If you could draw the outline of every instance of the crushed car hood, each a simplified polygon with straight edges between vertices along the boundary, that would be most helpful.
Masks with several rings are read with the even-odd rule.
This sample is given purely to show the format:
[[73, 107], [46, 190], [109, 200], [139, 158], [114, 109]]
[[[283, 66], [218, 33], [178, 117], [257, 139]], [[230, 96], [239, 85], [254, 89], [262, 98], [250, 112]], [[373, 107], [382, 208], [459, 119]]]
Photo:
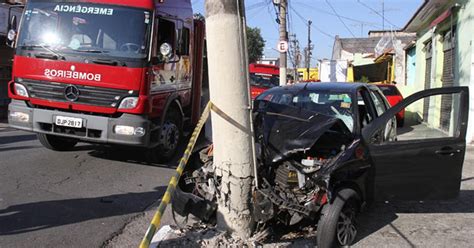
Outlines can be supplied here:
[[305, 151], [311, 149], [320, 137], [327, 132], [336, 132], [347, 138], [351, 138], [352, 134], [343, 121], [337, 118], [300, 108], [268, 102], [264, 102], [265, 107], [257, 109], [255, 112], [257, 113], [255, 120], [257, 136], [263, 142], [262, 147], [264, 149], [266, 160], [269, 162], [276, 163], [285, 159], [296, 153]]

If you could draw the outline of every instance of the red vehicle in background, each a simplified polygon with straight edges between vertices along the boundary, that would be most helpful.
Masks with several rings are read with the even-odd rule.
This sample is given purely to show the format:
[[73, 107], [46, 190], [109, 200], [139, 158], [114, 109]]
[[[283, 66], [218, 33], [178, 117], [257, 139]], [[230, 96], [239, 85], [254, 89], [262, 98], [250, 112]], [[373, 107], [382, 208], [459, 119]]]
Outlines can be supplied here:
[[[390, 104], [392, 106], [394, 106], [403, 100], [403, 96], [395, 85], [387, 84], [379, 84], [377, 85], [383, 93]], [[404, 108], [403, 110], [398, 113], [397, 113], [396, 117], [397, 121], [397, 126], [400, 127], [404, 126], [405, 112]]]
[[169, 160], [176, 151], [185, 125], [196, 123], [200, 114], [200, 100], [203, 70], [204, 33], [204, 23], [193, 19], [191, 0], [83, 0], [79, 1], [29, 0], [25, 8], [21, 22], [11, 21], [9, 29], [9, 45], [16, 47], [11, 81], [9, 85], [9, 95], [12, 100], [9, 106], [9, 123], [11, 127], [36, 133], [40, 142], [47, 148], [54, 150], [70, 150], [80, 141], [141, 147], [149, 156], [149, 160]]
[[251, 96], [253, 100], [259, 95], [268, 89], [274, 87], [279, 86], [279, 67], [274, 65], [258, 64], [253, 63], [249, 65], [250, 82], [251, 90]]

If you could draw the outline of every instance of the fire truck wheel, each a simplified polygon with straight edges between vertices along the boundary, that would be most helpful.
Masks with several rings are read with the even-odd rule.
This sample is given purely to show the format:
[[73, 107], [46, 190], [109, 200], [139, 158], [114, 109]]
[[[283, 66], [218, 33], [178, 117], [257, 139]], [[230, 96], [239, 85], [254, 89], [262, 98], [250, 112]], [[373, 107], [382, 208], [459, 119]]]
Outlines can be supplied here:
[[317, 246], [321, 248], [344, 247], [352, 245], [356, 238], [357, 232], [356, 217], [358, 210], [358, 195], [354, 190], [347, 188], [338, 191], [333, 202], [327, 204], [323, 207], [317, 229]]
[[73, 149], [78, 142], [77, 140], [51, 135], [45, 134], [37, 134], [38, 139], [43, 146], [48, 149], [58, 151], [69, 151]]
[[177, 152], [179, 144], [181, 140], [182, 134], [182, 120], [181, 116], [178, 111], [172, 110], [167, 114], [166, 119], [163, 124], [160, 134], [160, 145], [155, 148], [149, 150], [149, 157], [152, 162], [167, 162], [171, 160]]

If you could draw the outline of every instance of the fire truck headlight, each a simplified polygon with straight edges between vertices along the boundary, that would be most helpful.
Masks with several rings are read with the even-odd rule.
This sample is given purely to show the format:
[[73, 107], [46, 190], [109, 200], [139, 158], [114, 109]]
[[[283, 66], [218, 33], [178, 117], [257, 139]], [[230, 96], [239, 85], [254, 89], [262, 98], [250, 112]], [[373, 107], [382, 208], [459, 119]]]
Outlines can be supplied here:
[[128, 98], [124, 98], [119, 106], [119, 109], [132, 109], [136, 107], [138, 103], [138, 97], [126, 97]]
[[19, 122], [28, 123], [30, 119], [30, 117], [28, 113], [18, 112], [10, 112], [10, 114], [9, 114], [12, 121]]
[[142, 127], [137, 127], [121, 125], [116, 125], [114, 128], [114, 132], [117, 134], [131, 136], [144, 136], [146, 133], [145, 129]]
[[15, 83], [14, 86], [15, 91], [17, 95], [24, 97], [29, 97], [28, 91], [27, 90], [25, 86], [21, 84], [17, 83]]

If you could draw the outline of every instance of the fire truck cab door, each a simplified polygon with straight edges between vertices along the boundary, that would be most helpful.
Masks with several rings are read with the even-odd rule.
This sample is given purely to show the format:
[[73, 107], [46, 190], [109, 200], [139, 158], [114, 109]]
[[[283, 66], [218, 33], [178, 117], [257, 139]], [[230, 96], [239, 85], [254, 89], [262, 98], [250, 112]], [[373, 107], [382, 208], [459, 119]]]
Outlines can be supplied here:
[[[151, 81], [151, 91], [153, 92], [167, 90], [165, 91], [177, 89], [178, 76], [179, 58], [176, 52], [178, 43], [177, 40], [177, 21], [170, 19], [166, 19], [159, 17], [155, 20], [157, 24], [156, 40], [153, 50], [152, 68], [153, 78]], [[160, 48], [165, 42], [171, 46], [171, 54], [166, 58], [163, 56]]]

